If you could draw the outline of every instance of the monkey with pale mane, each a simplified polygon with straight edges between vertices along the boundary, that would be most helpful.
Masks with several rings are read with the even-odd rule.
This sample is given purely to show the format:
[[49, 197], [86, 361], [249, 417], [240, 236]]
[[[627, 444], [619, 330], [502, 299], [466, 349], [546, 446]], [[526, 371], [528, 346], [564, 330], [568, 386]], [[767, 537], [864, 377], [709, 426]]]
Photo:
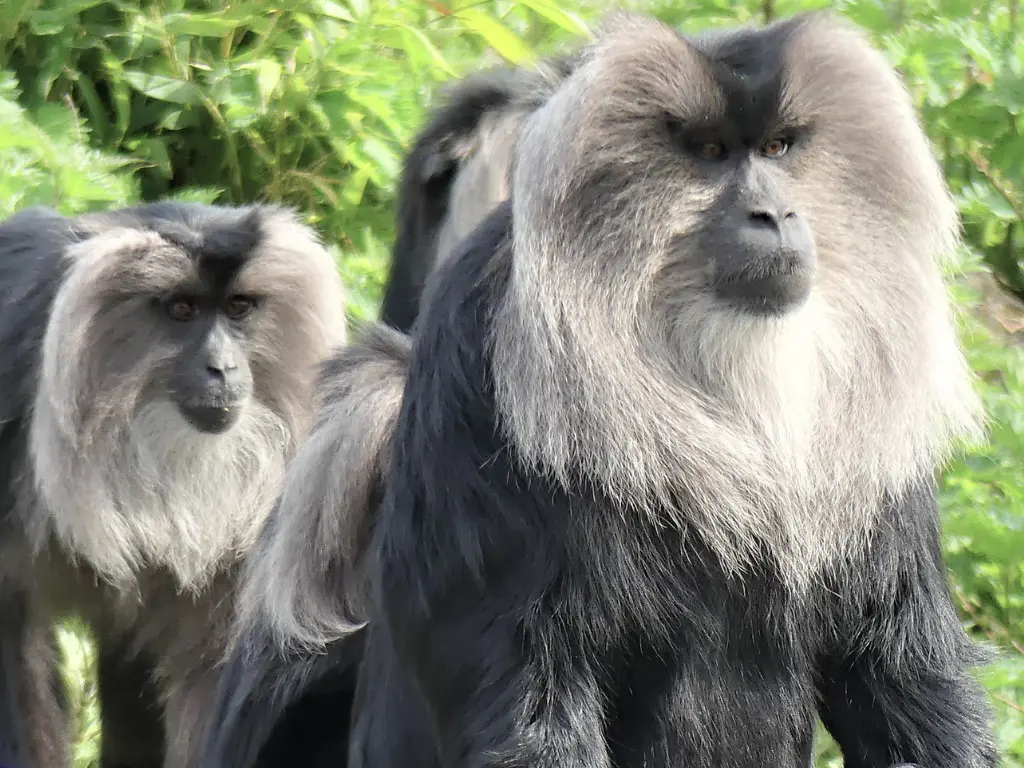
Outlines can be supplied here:
[[551, 90], [573, 67], [572, 54], [544, 59], [533, 66], [499, 68], [470, 75], [447, 87], [413, 142], [405, 161], [397, 198], [396, 238], [381, 308], [380, 321], [403, 332], [409, 332], [418, 313], [428, 276], [450, 256], [461, 240], [471, 232], [483, 217], [509, 194], [509, 166], [521, 119], [544, 100]]
[[215, 671], [227, 648], [239, 559], [252, 546], [277, 496], [289, 460], [311, 425], [317, 366], [346, 339], [344, 292], [336, 265], [315, 234], [287, 210], [274, 206], [218, 207], [178, 203], [160, 203], [69, 219], [39, 208], [22, 211], [0, 225], [0, 283], [11, 300], [0, 309], [0, 434], [3, 505], [0, 509], [0, 598], [21, 608], [0, 635], [0, 762], [24, 768], [57, 768], [68, 763], [68, 739], [44, 646], [53, 619], [77, 614], [90, 625], [98, 641], [103, 768], [194, 767], [216, 684]]
[[[809, 14], [757, 29], [730, 29], [685, 38], [655, 20], [621, 14], [610, 19], [551, 96], [524, 117], [513, 154], [511, 192], [431, 277], [409, 349], [382, 328], [348, 350], [335, 385], [345, 422], [378, 424], [376, 463], [344, 453], [289, 506], [292, 523], [320, 533], [334, 567], [320, 573], [320, 599], [286, 615], [283, 634], [337, 647], [347, 637], [363, 644], [351, 725], [350, 768], [720, 766], [727, 768], [810, 765], [818, 716], [841, 747], [847, 768], [876, 768], [909, 763], [936, 768], [990, 768], [998, 763], [986, 700], [970, 669], [984, 658], [964, 632], [949, 595], [940, 544], [935, 473], [960, 441], [978, 439], [982, 418], [940, 268], [959, 239], [957, 213], [902, 82], [856, 30], [828, 14]], [[392, 413], [381, 400], [353, 419], [370, 377], [393, 400], [405, 368], [401, 402]], [[340, 420], [318, 428], [343, 431]]]
[[[345, 759], [348, 731], [342, 726], [352, 699], [361, 652], [361, 635], [348, 636], [359, 621], [359, 568], [345, 568], [365, 547], [365, 532], [347, 528], [344, 517], [352, 507], [376, 504], [375, 489], [402, 396], [408, 340], [383, 327], [370, 329], [362, 344], [339, 350], [323, 368], [316, 425], [291, 464], [281, 498], [248, 560], [239, 595], [238, 644], [222, 676], [217, 713], [211, 724], [203, 765], [212, 768], [268, 768], [279, 765], [335, 766]], [[516, 136], [523, 117], [542, 102], [573, 65], [569, 56], [540, 61], [536, 67], [504, 68], [472, 74], [447, 88], [407, 154], [398, 195], [397, 235], [381, 310], [381, 322], [406, 333], [414, 326], [428, 275], [446, 261], [458, 244], [508, 194], [509, 166]], [[353, 592], [338, 600], [349, 586]]]

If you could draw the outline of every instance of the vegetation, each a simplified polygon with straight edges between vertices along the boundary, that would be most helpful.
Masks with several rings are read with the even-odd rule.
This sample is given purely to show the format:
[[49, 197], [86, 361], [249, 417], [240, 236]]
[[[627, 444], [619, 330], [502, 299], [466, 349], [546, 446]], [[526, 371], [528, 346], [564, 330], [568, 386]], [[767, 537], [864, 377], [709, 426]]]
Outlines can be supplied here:
[[[578, 37], [609, 5], [599, 0], [85, 0], [4, 0], [0, 5], [0, 217], [34, 203], [73, 213], [166, 196], [213, 201], [276, 200], [298, 206], [331, 242], [352, 295], [354, 317], [374, 317], [393, 233], [393, 197], [402, 155], [439, 83], [501, 59], [524, 63]], [[1024, 299], [1024, 45], [1018, 0], [626, 0], [620, 6], [648, 11], [683, 29], [769, 19], [828, 4], [868, 29], [910, 85], [963, 214], [966, 238], [956, 295], [964, 311], [963, 334], [991, 416], [990, 439], [947, 468], [942, 487], [945, 542], [956, 597], [968, 630], [998, 651], [995, 662], [982, 673], [997, 712], [998, 736], [1008, 766], [1024, 766], [1024, 349], [1024, 314], [1014, 297]], [[78, 767], [95, 766], [98, 730], [90, 644], [80, 628], [68, 624], [60, 634], [79, 732]], [[832, 743], [822, 738], [817, 759], [822, 767], [841, 765]]]

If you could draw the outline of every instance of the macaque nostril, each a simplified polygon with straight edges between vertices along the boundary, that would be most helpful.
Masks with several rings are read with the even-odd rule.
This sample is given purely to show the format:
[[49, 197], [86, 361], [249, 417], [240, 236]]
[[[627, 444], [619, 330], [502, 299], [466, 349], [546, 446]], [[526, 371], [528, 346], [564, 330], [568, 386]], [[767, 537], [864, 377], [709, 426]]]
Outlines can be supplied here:
[[764, 225], [777, 226], [778, 222], [778, 218], [774, 212], [764, 209], [757, 209], [750, 212], [750, 218], [759, 225]]
[[238, 369], [235, 364], [229, 362], [225, 363], [207, 363], [206, 370], [210, 377], [222, 379], [235, 373]]

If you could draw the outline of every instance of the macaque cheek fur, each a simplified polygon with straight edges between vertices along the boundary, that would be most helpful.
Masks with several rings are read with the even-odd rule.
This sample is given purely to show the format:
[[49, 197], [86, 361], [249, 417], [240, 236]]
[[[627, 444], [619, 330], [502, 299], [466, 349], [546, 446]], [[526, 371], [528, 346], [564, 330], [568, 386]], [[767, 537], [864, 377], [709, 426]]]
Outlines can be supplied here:
[[524, 120], [515, 149], [511, 193], [435, 274], [418, 324], [371, 544], [369, 627], [353, 722], [351, 766], [730, 766], [808, 766], [818, 714], [841, 746], [847, 768], [880, 768], [910, 762], [931, 768], [996, 765], [987, 704], [969, 669], [980, 657], [961, 627], [948, 593], [940, 546], [934, 473], [960, 440], [978, 438], [980, 409], [958, 340], [939, 265], [957, 242], [957, 214], [904, 89], [889, 65], [855, 30], [828, 15], [814, 13], [758, 29], [735, 29], [686, 39], [652, 19], [619, 15], [609, 21], [556, 92]]
[[0, 562], [0, 604], [13, 603], [0, 638], [0, 763], [11, 759], [21, 768], [59, 768], [67, 763], [68, 735], [55, 694], [51, 626], [56, 618], [76, 614], [90, 625], [98, 642], [100, 703], [103, 731], [101, 762], [109, 768], [194, 768], [216, 685], [215, 669], [228, 648], [237, 569], [275, 501], [288, 461], [310, 426], [317, 365], [345, 340], [344, 292], [335, 264], [316, 236], [291, 213], [273, 206], [225, 207], [163, 203], [69, 219], [39, 208], [23, 211], [0, 225], [0, 284], [19, 300], [0, 309], [0, 482], [0, 553], [14, 553]]

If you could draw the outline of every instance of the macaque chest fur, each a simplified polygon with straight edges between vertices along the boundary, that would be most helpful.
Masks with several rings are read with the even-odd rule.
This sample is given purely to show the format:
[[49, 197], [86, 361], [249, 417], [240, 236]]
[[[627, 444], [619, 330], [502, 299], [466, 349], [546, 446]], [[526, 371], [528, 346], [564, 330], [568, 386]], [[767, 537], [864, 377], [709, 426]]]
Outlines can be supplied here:
[[[469, 466], [451, 467], [452, 453], [434, 449], [450, 463], [441, 481], [452, 498], [465, 498], [486, 488], [489, 504], [481, 507], [481, 516], [423, 520], [403, 541], [438, 542], [433, 562], [450, 561], [452, 554], [436, 557], [439, 551], [459, 552], [470, 572], [459, 601], [495, 604], [511, 616], [524, 643], [523, 660], [536, 663], [556, 680], [592, 679], [601, 714], [600, 730], [613, 765], [742, 765], [805, 766], [809, 759], [817, 715], [814, 660], [832, 628], [844, 623], [837, 606], [829, 599], [836, 587], [818, 583], [797, 596], [782, 581], [768, 558], [741, 575], [728, 575], [695, 526], [655, 523], [672, 519], [672, 513], [646, 514], [614, 504], [581, 487], [572, 494], [540, 479], [523, 475], [495, 440], [478, 443], [481, 470], [473, 477]], [[414, 644], [427, 625], [399, 623], [401, 615], [416, 615], [404, 602], [402, 611], [389, 612], [389, 621], [411, 645], [404, 650], [415, 658], [421, 679], [432, 693], [440, 693], [457, 678], [449, 659], [430, 656]], [[422, 569], [430, 566], [406, 550], [384, 565], [388, 574], [403, 558], [414, 558]], [[439, 608], [430, 621], [459, 623]], [[497, 510], [514, 510], [523, 517], [511, 522]], [[572, 708], [570, 694], [561, 692], [566, 709]], [[458, 660], [462, 648], [449, 651]]]
[[580, 503], [560, 506], [570, 519], [567, 530], [574, 554], [554, 577], [542, 600], [545, 625], [560, 627], [559, 617], [577, 615], [578, 626], [566, 635], [545, 642], [566, 644], [565, 657], [590, 656], [604, 707], [604, 734], [615, 765], [644, 764], [641, 757], [656, 764], [661, 747], [673, 756], [670, 764], [728, 765], [737, 753], [746, 753], [750, 765], [805, 765], [816, 718], [813, 660], [822, 643], [819, 607], [826, 593], [814, 587], [799, 597], [792, 594], [766, 562], [739, 576], [728, 576], [695, 528], [659, 528], [628, 510], [609, 504]]
[[[816, 717], [813, 661], [839, 616], [830, 614], [835, 586], [818, 581], [797, 592], [781, 578], [768, 550], [742, 573], [729, 573], [696, 525], [685, 522], [686, 499], [680, 499], [675, 510], [628, 508], [586, 481], [562, 482], [525, 470], [501, 432], [489, 377], [490, 363], [473, 352], [486, 347], [487, 328], [464, 319], [488, 315], [478, 301], [502, 294], [507, 265], [497, 257], [486, 268], [467, 257], [457, 289], [468, 293], [456, 318], [439, 333], [431, 326], [414, 349], [407, 392], [378, 538], [381, 550], [382, 605], [400, 656], [413, 661], [427, 697], [440, 697], [465, 674], [499, 675], [505, 663], [538, 665], [557, 687], [567, 680], [589, 681], [601, 722], [596, 723], [614, 765], [806, 765]], [[497, 639], [478, 669], [470, 662], [481, 649], [459, 646], [459, 625], [491, 620], [465, 606], [488, 604], [523, 646], [510, 648]], [[528, 721], [530, 706], [572, 708], [571, 692], [551, 693], [561, 700], [532, 701], [530, 693], [506, 682], [510, 697], [524, 696], [522, 716]], [[452, 626], [454, 647], [416, 642], [439, 625]], [[387, 731], [370, 709], [361, 716]], [[452, 603], [453, 583], [461, 584]], [[844, 579], [835, 569], [830, 581]], [[452, 343], [428, 343], [432, 337]]]
[[[750, 541], [740, 568], [720, 543], [738, 530], [714, 510], [714, 494], [698, 483], [702, 498], [689, 498], [681, 474], [670, 505], [638, 504], [570, 465], [561, 477], [523, 460], [494, 394], [495, 359], [488, 350], [494, 314], [512, 274], [506, 205], [483, 223], [454, 269], [445, 269], [412, 348], [407, 384], [375, 536], [377, 599], [357, 706], [350, 766], [433, 765], [464, 765], [462, 754], [487, 755], [492, 764], [619, 768], [630, 766], [806, 766], [811, 758], [816, 719], [820, 715], [840, 742], [849, 766], [873, 768], [929, 755], [949, 757], [987, 748], [975, 688], [960, 672], [974, 658], [943, 586], [933, 480], [923, 477], [894, 490], [881, 489], [859, 535], [845, 546], [821, 545], [828, 554], [806, 579], [786, 579], [791, 553], [771, 538]], [[946, 716], [916, 709], [931, 687], [964, 691], [955, 734], [947, 739], [937, 729]], [[842, 495], [817, 507], [823, 521], [839, 516]], [[787, 500], [761, 499], [767, 519]], [[428, 707], [400, 702], [420, 695]]]
[[232, 580], [235, 568], [226, 566], [205, 583], [201, 594], [184, 592], [171, 573], [163, 568], [147, 568], [138, 573], [133, 588], [129, 590], [106, 583], [93, 568], [79, 558], [70, 557], [54, 542], [36, 560], [37, 584], [40, 590], [39, 597], [47, 614], [57, 618], [78, 618], [87, 624], [99, 638], [116, 638], [130, 658], [139, 653], [157, 661], [153, 670], [155, 680], [166, 680], [175, 676], [177, 670], [194, 662], [196, 655], [217, 654], [227, 641], [232, 617]]

